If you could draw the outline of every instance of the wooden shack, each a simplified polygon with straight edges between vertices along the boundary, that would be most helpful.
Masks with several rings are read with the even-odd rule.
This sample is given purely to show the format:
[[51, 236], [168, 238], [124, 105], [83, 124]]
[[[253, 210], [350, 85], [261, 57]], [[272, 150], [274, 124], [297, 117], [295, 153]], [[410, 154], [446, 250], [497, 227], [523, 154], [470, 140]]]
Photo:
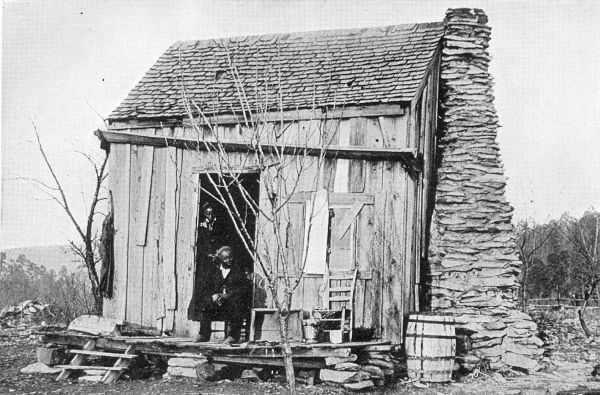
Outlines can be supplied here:
[[[249, 147], [243, 139], [245, 123], [257, 113], [243, 107], [242, 91], [246, 102], [262, 106], [261, 120], [294, 135], [297, 147], [289, 146], [284, 155], [296, 155], [300, 147], [310, 146], [311, 129], [324, 127], [332, 137], [326, 151], [327, 177], [305, 172], [290, 201], [294, 207], [290, 222], [290, 236], [300, 240], [290, 253], [301, 254], [305, 204], [316, 189], [328, 190], [330, 213], [328, 271], [358, 270], [354, 307], [354, 327], [373, 329], [375, 336], [399, 345], [408, 311], [418, 310], [422, 288], [421, 263], [427, 256], [427, 237], [432, 208], [432, 178], [435, 166], [439, 68], [444, 22], [363, 29], [268, 35], [175, 43], [162, 55], [109, 118], [108, 130], [96, 133], [109, 147], [109, 188], [113, 197], [115, 233], [113, 298], [105, 300], [103, 315], [191, 337], [198, 328], [186, 316], [192, 292], [195, 264], [195, 252], [200, 206], [208, 200], [199, 187], [211, 175], [212, 155], [203, 150], [202, 138], [211, 139], [209, 130], [217, 127], [231, 161], [241, 164], [247, 160]], [[306, 273], [293, 301], [293, 308], [308, 311], [317, 306], [323, 273]], [[192, 132], [186, 100], [205, 107], [211, 127], [201, 139]], [[244, 168], [244, 176], [260, 185], [260, 170]], [[263, 200], [265, 191], [259, 187], [255, 191]], [[315, 189], [314, 177], [321, 177]]]

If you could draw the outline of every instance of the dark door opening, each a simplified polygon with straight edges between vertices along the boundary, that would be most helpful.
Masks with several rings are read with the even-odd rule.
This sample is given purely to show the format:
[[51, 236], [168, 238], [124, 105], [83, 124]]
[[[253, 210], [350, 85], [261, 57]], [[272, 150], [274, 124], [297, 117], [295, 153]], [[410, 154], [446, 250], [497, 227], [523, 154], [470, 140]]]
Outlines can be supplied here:
[[[215, 220], [215, 231], [213, 247], [215, 251], [209, 252], [213, 254], [219, 248], [227, 245], [233, 249], [234, 257], [246, 273], [253, 273], [254, 263], [250, 254], [247, 250], [226, 207], [219, 203], [213, 196], [218, 196], [214, 184], [218, 185], [223, 196], [227, 196], [225, 191], [227, 180], [220, 180], [219, 174], [211, 173], [206, 173], [199, 176], [200, 189], [199, 210], [199, 223], [203, 222], [203, 209], [208, 205], [212, 207]], [[243, 219], [248, 234], [255, 238], [256, 224], [256, 217], [248, 205], [237, 185], [233, 184], [229, 189], [234, 204]], [[256, 173], [245, 173], [237, 175], [243, 188], [252, 201], [258, 203], [259, 195], [259, 183], [260, 175]], [[197, 268], [205, 267], [205, 262], [197, 262]]]
[[[252, 256], [245, 247], [243, 232], [239, 232], [243, 227], [254, 242], [256, 235], [256, 217], [251, 208], [251, 203], [258, 204], [260, 175], [256, 173], [245, 173], [236, 175], [236, 180], [221, 177], [215, 173], [199, 174], [199, 200], [196, 248], [196, 266], [194, 276], [194, 288], [188, 311], [188, 319], [201, 322], [197, 342], [209, 341], [213, 333], [211, 322], [215, 320], [224, 322], [225, 342], [238, 342], [245, 322], [247, 326], [252, 298], [250, 278], [254, 266]], [[232, 251], [218, 250], [227, 246]], [[227, 205], [219, 203], [224, 200], [230, 203]], [[249, 332], [246, 325], [246, 337]]]

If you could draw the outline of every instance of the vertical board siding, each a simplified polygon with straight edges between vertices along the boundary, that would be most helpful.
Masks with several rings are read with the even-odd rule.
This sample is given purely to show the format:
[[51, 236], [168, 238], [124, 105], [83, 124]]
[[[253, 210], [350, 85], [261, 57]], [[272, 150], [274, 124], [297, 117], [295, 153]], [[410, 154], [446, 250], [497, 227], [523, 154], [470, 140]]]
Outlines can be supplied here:
[[130, 201], [129, 194], [130, 162], [130, 144], [112, 144], [109, 156], [108, 170], [109, 178], [109, 189], [113, 199], [114, 219], [114, 265], [113, 298], [104, 300], [103, 315], [109, 317], [121, 320], [125, 320], [127, 296], [128, 248], [129, 224], [129, 207]]
[[[349, 180], [349, 174], [350, 160], [344, 159], [337, 159], [334, 164], [335, 166], [335, 174], [334, 179], [333, 192], [348, 192]], [[348, 120], [341, 120], [339, 124], [338, 131], [339, 139], [338, 144], [341, 146], [348, 146], [350, 143], [351, 130], [354, 119], [350, 119]]]
[[175, 315], [175, 333], [179, 335], [188, 335], [188, 329], [187, 308], [192, 297], [194, 278], [195, 250], [198, 201], [198, 176], [192, 171], [196, 164], [197, 152], [182, 150], [181, 155], [179, 198], [178, 222], [176, 244], [176, 256], [177, 296], [178, 300]]
[[[332, 158], [326, 158], [324, 162], [320, 186], [330, 191], [334, 190], [336, 174], [336, 168], [337, 160]], [[325, 123], [324, 138], [325, 140], [324, 147], [339, 145], [339, 140], [340, 138], [339, 131], [341, 120], [332, 120]]]
[[136, 235], [135, 239], [138, 246], [146, 246], [150, 200], [151, 195], [150, 194], [153, 172], [154, 147], [150, 146], [140, 146], [138, 149], [140, 157], [141, 169], [141, 178], [140, 191], [138, 195], [138, 201], [136, 205], [136, 209], [135, 216], [138, 220], [138, 226], [135, 231]]
[[[365, 185], [365, 168], [366, 162], [363, 160], [349, 160], [349, 179], [348, 192], [363, 192]], [[367, 136], [367, 125], [366, 118], [351, 118], [349, 145], [352, 146], [358, 146], [365, 147], [367, 140]]]
[[145, 266], [152, 268], [152, 280], [149, 286], [149, 290], [144, 292], [147, 299], [150, 294], [150, 309], [144, 309], [144, 313], [143, 320], [145, 325], [154, 326], [159, 329], [163, 330], [163, 320], [165, 316], [165, 305], [163, 279], [163, 262], [161, 253], [164, 239], [163, 234], [165, 211], [165, 176], [166, 148], [156, 148], [155, 153], [153, 172], [153, 179], [151, 195], [151, 201], [147, 244], [145, 256]]
[[[385, 234], [384, 257], [382, 275], [383, 301], [382, 305], [384, 318], [383, 325], [384, 329], [383, 336], [395, 342], [401, 337], [402, 331], [401, 323], [404, 312], [402, 291], [405, 285], [402, 278], [402, 274], [406, 267], [406, 257], [403, 252], [402, 224], [406, 216], [406, 212], [403, 204], [405, 200], [404, 184], [402, 180], [403, 170], [398, 163], [384, 162], [383, 186], [386, 190], [385, 205], [382, 211], [385, 217], [384, 230]], [[401, 169], [401, 174], [395, 171], [397, 166]]]
[[376, 136], [382, 136], [383, 147], [402, 148], [409, 147], [408, 121], [409, 117], [406, 115], [402, 117], [384, 117], [382, 116], [377, 118], [378, 123], [377, 128], [378, 133], [371, 133]]
[[163, 234], [162, 259], [162, 265], [163, 289], [165, 305], [165, 317], [163, 321], [163, 330], [173, 330], [174, 311], [177, 306], [176, 273], [175, 274], [176, 254], [176, 245], [178, 193], [177, 194], [178, 179], [178, 174], [177, 170], [178, 164], [178, 150], [173, 147], [166, 148], [165, 167], [165, 210]]
[[319, 291], [322, 287], [323, 277], [322, 275], [309, 275], [304, 277], [302, 285], [303, 289], [302, 309], [306, 311], [311, 311], [316, 308], [320, 308], [324, 307], [323, 304], [322, 297]]
[[156, 275], [156, 263], [157, 249], [154, 234], [154, 219], [150, 217], [152, 202], [152, 191], [154, 187], [155, 181], [154, 177], [156, 172], [154, 164], [155, 151], [154, 147], [145, 146], [141, 148], [145, 151], [143, 154], [145, 166], [142, 176], [141, 204], [142, 208], [140, 211], [141, 223], [138, 229], [137, 245], [143, 240], [143, 275], [141, 285], [142, 290], [141, 323], [142, 325], [151, 327], [155, 326], [153, 300], [152, 296], [153, 292], [154, 279]]
[[302, 268], [304, 247], [305, 221], [306, 221], [305, 214], [307, 203], [290, 203], [287, 207], [285, 215], [285, 221], [283, 221], [283, 227], [282, 231], [284, 236], [287, 261], [291, 266], [290, 272], [298, 276]]
[[[355, 294], [355, 300], [357, 304], [355, 319], [358, 327], [375, 328], [375, 336], [381, 336], [381, 294], [380, 290], [381, 284], [381, 266], [383, 262], [382, 256], [383, 250], [382, 240], [383, 232], [381, 211], [382, 207], [382, 201], [380, 197], [383, 186], [383, 162], [366, 162], [365, 192], [375, 196], [375, 201], [373, 206], [366, 205], [361, 212], [358, 226], [357, 237], [358, 267], [361, 272], [371, 273], [370, 279], [358, 279]], [[373, 127], [378, 128], [378, 124], [373, 124]], [[360, 306], [364, 306], [361, 312]]]
[[407, 177], [408, 190], [407, 199], [407, 217], [406, 234], [405, 238], [406, 242], [406, 256], [410, 264], [406, 273], [405, 280], [406, 286], [403, 288], [406, 295], [405, 302], [405, 309], [409, 311], [413, 309], [414, 305], [414, 285], [417, 262], [415, 255], [416, 248], [419, 235], [418, 233], [417, 212], [417, 208], [418, 198], [417, 194], [418, 180], [412, 177]]
[[[257, 219], [256, 234], [257, 241], [256, 244], [257, 253], [264, 257], [263, 261], [265, 266], [264, 269], [268, 272], [277, 272], [276, 261], [276, 256], [279, 249], [273, 235], [273, 224], [267, 221], [262, 215]], [[257, 275], [255, 277], [255, 287], [259, 287], [259, 291], [265, 293], [262, 297], [253, 299], [254, 307], [271, 307], [270, 303], [271, 299], [271, 291], [267, 285], [266, 274], [260, 266], [258, 262], [255, 263], [254, 271]], [[262, 173], [259, 192], [259, 209], [270, 214], [270, 205], [269, 194], [266, 188], [266, 184], [265, 175]]]
[[330, 209], [334, 212], [333, 217], [330, 217], [330, 241], [329, 264], [329, 271], [345, 271], [353, 268], [354, 264], [354, 259], [353, 255], [354, 249], [352, 244], [354, 240], [353, 241], [352, 229], [350, 229], [342, 235], [341, 223], [349, 209], [348, 207], [341, 207], [331, 204]]
[[373, 243], [373, 205], [364, 205], [361, 210], [357, 219], [356, 225], [355, 237], [356, 259], [357, 267], [360, 273], [371, 273], [371, 279], [367, 279], [360, 277], [356, 281], [354, 310], [355, 326], [368, 328], [372, 326], [372, 322], [370, 315], [370, 310], [374, 308], [369, 300], [372, 300], [366, 295], [370, 294], [372, 278], [372, 264], [371, 247]]
[[425, 268], [420, 266], [420, 264], [426, 262], [427, 256], [430, 226], [429, 225], [434, 203], [433, 202], [435, 190], [434, 186], [435, 178], [434, 173], [435, 169], [436, 135], [437, 126], [438, 94], [439, 66], [440, 59], [436, 58], [433, 68], [428, 80], [427, 121], [425, 125], [426, 129], [424, 135], [425, 140], [423, 156], [424, 160], [423, 166], [424, 170], [423, 174], [422, 187], [420, 188], [421, 198], [420, 210], [421, 210], [419, 221], [421, 225], [421, 242], [419, 246], [420, 250], [417, 257], [419, 265], [416, 271], [415, 282], [415, 292], [416, 310], [421, 309], [419, 304], [422, 293], [422, 284], [421, 273]]
[[[370, 262], [367, 257], [359, 253], [360, 250], [359, 245], [366, 242], [364, 238], [370, 236], [365, 234], [365, 230], [360, 227], [366, 225], [364, 219], [373, 208], [368, 205], [363, 205], [347, 232], [344, 238], [350, 238], [352, 256], [350, 257], [351, 265], [347, 269], [352, 269], [356, 268], [367, 273], [370, 269]], [[378, 128], [374, 128], [374, 119], [360, 118], [355, 118], [351, 120], [350, 138], [349, 146], [365, 146], [374, 144], [379, 147], [378, 141], [373, 141], [373, 136], [377, 136], [381, 134]], [[348, 191], [352, 193], [360, 193], [365, 192], [367, 182], [366, 180], [369, 169], [369, 162], [362, 160], [350, 160]], [[355, 287], [354, 310], [351, 312], [354, 316], [354, 322], [356, 327], [365, 327], [365, 310], [370, 308], [365, 306], [366, 280], [357, 280]], [[368, 243], [363, 245], [368, 248]]]
[[406, 275], [414, 269], [409, 255], [404, 252], [407, 245], [411, 243], [411, 240], [407, 240], [407, 234], [409, 233], [411, 224], [409, 219], [412, 214], [409, 203], [412, 192], [410, 188], [410, 181], [411, 177], [401, 164], [397, 163], [394, 166], [394, 174], [402, 192], [392, 200], [393, 207], [396, 214], [393, 219], [395, 222], [395, 233], [394, 237], [396, 241], [395, 248], [401, 257], [402, 268], [396, 272], [396, 300], [399, 305], [399, 313], [396, 322], [396, 332], [389, 337], [393, 343], [401, 343], [405, 326], [404, 321], [411, 309], [407, 306], [411, 304], [410, 295], [405, 292], [411, 283], [406, 281]]
[[142, 317], [142, 303], [144, 247], [137, 245], [136, 237], [138, 230], [142, 222], [141, 213], [137, 205], [141, 203], [140, 195], [142, 194], [142, 179], [143, 169], [145, 165], [143, 151], [145, 147], [132, 145], [130, 152], [131, 157], [130, 180], [130, 210], [129, 231], [128, 254], [127, 298], [126, 321], [128, 322], [141, 325]]
[[[370, 285], [370, 292], [366, 291], [366, 297], [370, 297], [375, 308], [372, 310], [371, 319], [375, 329], [375, 335], [378, 337], [384, 337], [383, 325], [384, 321], [383, 291], [384, 277], [384, 264], [386, 236], [385, 228], [386, 218], [385, 211], [387, 195], [386, 191], [381, 189], [375, 194], [374, 215], [374, 228], [371, 269], [373, 279]], [[365, 317], [365, 321], [369, 320]]]

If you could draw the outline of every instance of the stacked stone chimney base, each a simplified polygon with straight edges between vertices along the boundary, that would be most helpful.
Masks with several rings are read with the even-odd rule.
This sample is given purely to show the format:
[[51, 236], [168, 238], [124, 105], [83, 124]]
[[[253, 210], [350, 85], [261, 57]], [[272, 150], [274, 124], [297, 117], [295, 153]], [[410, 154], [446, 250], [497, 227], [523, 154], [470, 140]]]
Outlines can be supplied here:
[[491, 29], [487, 25], [487, 17], [480, 9], [451, 9], [446, 14], [447, 31], [443, 40], [440, 83], [440, 138], [439, 143], [441, 159], [439, 166], [429, 252], [432, 287], [432, 311], [451, 313], [456, 317], [459, 338], [458, 359], [466, 369], [473, 369], [479, 364], [485, 364], [496, 370], [503, 370], [509, 367], [533, 371], [539, 369], [543, 343], [537, 336], [537, 326], [528, 315], [518, 310], [518, 281], [521, 263], [517, 254], [516, 237], [511, 223], [512, 208], [505, 199], [506, 180], [496, 140], [498, 120], [493, 101], [492, 79], [488, 71], [490, 57], [487, 51]]

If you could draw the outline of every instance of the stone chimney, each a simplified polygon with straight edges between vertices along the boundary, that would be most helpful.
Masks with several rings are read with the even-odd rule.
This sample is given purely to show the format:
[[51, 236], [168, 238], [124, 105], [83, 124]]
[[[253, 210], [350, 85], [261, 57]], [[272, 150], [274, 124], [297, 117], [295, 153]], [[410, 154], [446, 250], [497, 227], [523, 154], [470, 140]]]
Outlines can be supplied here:
[[543, 351], [543, 343], [537, 336], [537, 326], [528, 315], [518, 310], [518, 280], [521, 263], [517, 254], [516, 238], [511, 221], [513, 209], [505, 199], [506, 180], [497, 142], [498, 118], [494, 107], [493, 84], [488, 68], [491, 59], [487, 51], [491, 32], [486, 14], [480, 9], [449, 9], [446, 14], [447, 30], [443, 39], [440, 84], [440, 159], [429, 251], [433, 311], [451, 313], [455, 316], [459, 338], [458, 353], [459, 361], [466, 369], [472, 369], [480, 362], [487, 361], [492, 369], [503, 370], [508, 366], [534, 371], [540, 368], [538, 361]]

